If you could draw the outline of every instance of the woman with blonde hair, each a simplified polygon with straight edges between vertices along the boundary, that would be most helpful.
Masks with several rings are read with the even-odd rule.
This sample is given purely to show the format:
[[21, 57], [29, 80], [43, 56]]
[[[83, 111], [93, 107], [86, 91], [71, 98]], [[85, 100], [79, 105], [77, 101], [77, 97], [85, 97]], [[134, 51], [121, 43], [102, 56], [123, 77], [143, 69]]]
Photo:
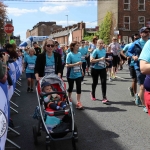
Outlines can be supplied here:
[[24, 57], [24, 69], [22, 69], [26, 71], [27, 85], [28, 85], [27, 92], [33, 92], [33, 86], [35, 77], [34, 72], [35, 63], [37, 56], [33, 55], [35, 54], [35, 52], [34, 48], [29, 48], [29, 55], [26, 55], [25, 59]]
[[61, 55], [55, 52], [54, 53], [55, 43], [52, 39], [46, 39], [43, 46], [43, 53], [42, 53], [38, 55], [36, 60], [34, 72], [35, 74], [36, 80], [39, 81], [41, 77], [42, 77], [46, 75], [53, 74], [57, 74], [60, 78], [61, 76], [62, 68], [62, 64]]
[[98, 84], [98, 79], [100, 75], [101, 84], [102, 94], [103, 97], [102, 102], [103, 104], [107, 104], [110, 102], [107, 100], [106, 93], [106, 80], [107, 76], [106, 71], [106, 64], [105, 60], [106, 54], [106, 50], [104, 49], [104, 45], [103, 45], [104, 43], [102, 39], [99, 39], [97, 42], [97, 47], [93, 52], [90, 58], [90, 62], [92, 63], [91, 74], [93, 82], [92, 85], [92, 92], [90, 93], [91, 97], [92, 100], [96, 100], [95, 96], [95, 92], [97, 84]]

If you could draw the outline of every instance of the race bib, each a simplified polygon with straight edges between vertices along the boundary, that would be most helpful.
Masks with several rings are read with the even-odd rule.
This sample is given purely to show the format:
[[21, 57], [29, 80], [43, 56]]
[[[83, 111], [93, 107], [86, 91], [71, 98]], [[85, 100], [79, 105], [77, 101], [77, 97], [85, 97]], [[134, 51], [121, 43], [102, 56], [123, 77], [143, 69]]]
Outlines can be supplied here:
[[54, 74], [55, 74], [55, 65], [50, 65], [52, 66], [45, 66], [45, 75]]
[[73, 68], [73, 72], [76, 73], [77, 72], [81, 72], [81, 70], [80, 66], [74, 66]]
[[35, 68], [35, 64], [28, 64], [28, 69], [33, 70]]
[[108, 58], [112, 60], [112, 56], [108, 56]]
[[81, 60], [85, 60], [85, 56], [83, 56], [82, 55]]
[[105, 68], [106, 66], [105, 62], [103, 61], [99, 61], [98, 66]]

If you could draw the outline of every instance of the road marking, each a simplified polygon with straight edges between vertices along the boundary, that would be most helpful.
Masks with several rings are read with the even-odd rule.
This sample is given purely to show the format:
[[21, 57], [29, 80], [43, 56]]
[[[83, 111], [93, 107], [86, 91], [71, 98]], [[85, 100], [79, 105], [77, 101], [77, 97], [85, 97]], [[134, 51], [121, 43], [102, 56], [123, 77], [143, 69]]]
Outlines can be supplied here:
[[117, 76], [115, 77], [121, 79], [123, 80], [125, 80], [127, 79]]

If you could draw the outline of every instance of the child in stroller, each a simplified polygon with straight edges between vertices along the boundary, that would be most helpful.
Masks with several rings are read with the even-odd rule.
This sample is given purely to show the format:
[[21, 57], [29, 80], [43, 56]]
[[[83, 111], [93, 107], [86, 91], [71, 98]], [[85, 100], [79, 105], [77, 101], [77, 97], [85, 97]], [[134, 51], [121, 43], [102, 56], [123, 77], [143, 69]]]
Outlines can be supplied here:
[[[50, 94], [47, 96], [42, 97], [44, 98], [44, 101], [47, 108], [50, 108], [54, 110], [59, 110], [64, 109], [66, 108], [66, 104], [65, 102], [60, 100], [61, 99], [60, 95], [56, 94]], [[48, 93], [53, 92], [53, 88], [51, 84], [49, 82], [45, 82], [41, 85], [42, 93], [44, 94]]]

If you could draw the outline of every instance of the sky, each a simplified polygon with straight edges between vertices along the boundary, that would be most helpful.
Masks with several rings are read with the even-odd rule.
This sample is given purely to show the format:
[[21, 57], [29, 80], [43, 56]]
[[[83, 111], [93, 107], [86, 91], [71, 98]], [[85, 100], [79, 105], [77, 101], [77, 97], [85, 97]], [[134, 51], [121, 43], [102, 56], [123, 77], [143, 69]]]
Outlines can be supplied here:
[[[13, 20], [14, 32], [14, 36], [20, 35], [23, 42], [26, 38], [26, 32], [28, 29], [32, 29], [34, 25], [41, 21], [46, 21], [44, 22], [51, 21], [55, 21], [57, 25], [62, 25], [63, 27], [67, 26], [67, 16], [65, 15], [68, 15], [68, 25], [72, 25], [74, 24], [82, 21], [86, 23], [86, 27], [89, 28], [97, 26], [97, 2], [95, 1], [89, 1], [63, 2], [65, 0], [58, 0], [62, 2], [57, 2], [57, 0], [53, 0], [53, 2], [42, 2], [32, 2], [4, 1], [4, 4], [8, 6], [7, 9], [7, 14], [8, 18]], [[74, 1], [76, 0], [71, 0]]]

